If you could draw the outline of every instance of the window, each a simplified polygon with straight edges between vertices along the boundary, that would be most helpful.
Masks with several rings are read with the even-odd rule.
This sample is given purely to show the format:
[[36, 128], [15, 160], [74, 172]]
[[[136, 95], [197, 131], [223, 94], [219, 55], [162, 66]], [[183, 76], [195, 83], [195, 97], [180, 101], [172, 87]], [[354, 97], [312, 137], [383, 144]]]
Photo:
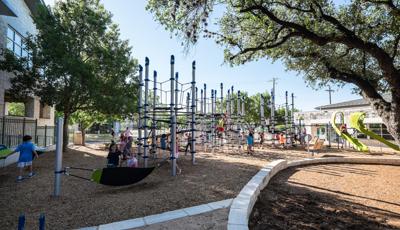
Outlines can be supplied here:
[[25, 105], [24, 103], [16, 102], [8, 102], [7, 105], [7, 110], [6, 114], [8, 114], [10, 116], [18, 116], [22, 117], [25, 116]]
[[51, 107], [46, 104], [42, 102], [40, 104], [40, 118], [49, 119], [50, 119], [50, 115]]
[[7, 29], [7, 49], [8, 49], [14, 53], [17, 57], [28, 57], [28, 53], [24, 43], [24, 39], [22, 35], [20, 34], [15, 30], [11, 27], [9, 26]]

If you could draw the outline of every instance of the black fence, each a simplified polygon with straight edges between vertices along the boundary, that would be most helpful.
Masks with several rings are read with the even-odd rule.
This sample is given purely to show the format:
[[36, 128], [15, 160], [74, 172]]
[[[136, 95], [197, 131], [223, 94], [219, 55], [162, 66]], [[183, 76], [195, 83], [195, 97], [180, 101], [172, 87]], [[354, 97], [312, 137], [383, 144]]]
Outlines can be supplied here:
[[9, 147], [14, 147], [21, 143], [24, 135], [31, 135], [36, 145], [44, 147], [55, 144], [55, 137], [54, 139], [55, 131], [55, 126], [38, 126], [37, 120], [22, 118], [0, 117], [0, 143]]

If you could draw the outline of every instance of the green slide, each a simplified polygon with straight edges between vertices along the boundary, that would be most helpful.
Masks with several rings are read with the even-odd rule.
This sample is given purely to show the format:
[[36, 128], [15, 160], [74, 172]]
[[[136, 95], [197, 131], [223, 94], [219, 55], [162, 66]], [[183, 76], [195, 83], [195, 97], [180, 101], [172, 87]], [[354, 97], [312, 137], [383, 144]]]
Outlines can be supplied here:
[[13, 150], [7, 149], [2, 149], [4, 150], [0, 150], [0, 159], [4, 159], [8, 157], [12, 151]]
[[400, 147], [399, 146], [388, 141], [379, 135], [367, 129], [364, 124], [363, 121], [365, 117], [365, 112], [355, 112], [357, 113], [352, 113], [350, 116], [350, 122], [352, 127], [355, 128], [362, 133], [363, 133], [383, 143], [389, 147], [395, 150], [400, 151]]
[[332, 114], [331, 123], [333, 128], [337, 134], [341, 137], [345, 139], [352, 144], [353, 144], [354, 148], [358, 151], [364, 152], [368, 152], [369, 150], [368, 146], [367, 146], [361, 142], [356, 138], [352, 137], [350, 134], [346, 133], [342, 133], [339, 128], [336, 124], [336, 118], [338, 114], [341, 114], [341, 122], [343, 125], [344, 121], [344, 114], [341, 112], [336, 112]]

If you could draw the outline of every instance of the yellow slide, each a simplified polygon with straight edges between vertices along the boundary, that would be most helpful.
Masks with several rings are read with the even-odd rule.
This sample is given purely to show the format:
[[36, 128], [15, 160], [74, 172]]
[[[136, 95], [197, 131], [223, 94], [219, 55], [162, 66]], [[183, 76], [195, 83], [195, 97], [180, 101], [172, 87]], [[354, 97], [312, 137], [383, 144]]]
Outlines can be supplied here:
[[350, 134], [346, 133], [342, 133], [339, 128], [336, 124], [336, 118], [338, 114], [341, 114], [342, 120], [342, 125], [344, 122], [344, 114], [341, 112], [336, 112], [332, 114], [331, 123], [332, 126], [336, 133], [341, 137], [345, 139], [352, 144], [353, 144], [354, 148], [358, 151], [364, 152], [368, 152], [369, 150], [368, 146], [367, 146], [361, 142], [356, 138], [352, 137]]
[[383, 143], [389, 147], [395, 150], [400, 151], [400, 147], [399, 146], [395, 144], [390, 142], [379, 135], [367, 129], [364, 124], [363, 121], [365, 117], [365, 112], [355, 112], [357, 113], [352, 113], [350, 116], [350, 123], [353, 128], [355, 128], [362, 133], [363, 133]]

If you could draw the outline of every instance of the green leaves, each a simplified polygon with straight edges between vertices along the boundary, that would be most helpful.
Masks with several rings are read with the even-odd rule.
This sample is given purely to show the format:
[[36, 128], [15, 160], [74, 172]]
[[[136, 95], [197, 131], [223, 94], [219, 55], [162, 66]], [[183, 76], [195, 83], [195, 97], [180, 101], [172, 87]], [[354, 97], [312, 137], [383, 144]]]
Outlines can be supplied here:
[[136, 111], [136, 102], [137, 82], [136, 71], [137, 61], [131, 57], [132, 52], [128, 42], [120, 39], [120, 33], [117, 25], [112, 22], [111, 13], [104, 9], [103, 5], [97, 0], [66, 0], [56, 2], [54, 8], [49, 9], [44, 6], [40, 7], [34, 19], [38, 32], [37, 36], [32, 36], [27, 39], [27, 43], [31, 51], [31, 58], [34, 68], [24, 68], [28, 60], [17, 60], [9, 55], [5, 55], [5, 60], [0, 62], [0, 68], [14, 73], [16, 77], [12, 80], [13, 87], [12, 92], [21, 97], [34, 94], [40, 97], [42, 101], [50, 105], [55, 105], [57, 110], [68, 116], [79, 110], [83, 113], [100, 113], [110, 115], [119, 114], [129, 116]]

